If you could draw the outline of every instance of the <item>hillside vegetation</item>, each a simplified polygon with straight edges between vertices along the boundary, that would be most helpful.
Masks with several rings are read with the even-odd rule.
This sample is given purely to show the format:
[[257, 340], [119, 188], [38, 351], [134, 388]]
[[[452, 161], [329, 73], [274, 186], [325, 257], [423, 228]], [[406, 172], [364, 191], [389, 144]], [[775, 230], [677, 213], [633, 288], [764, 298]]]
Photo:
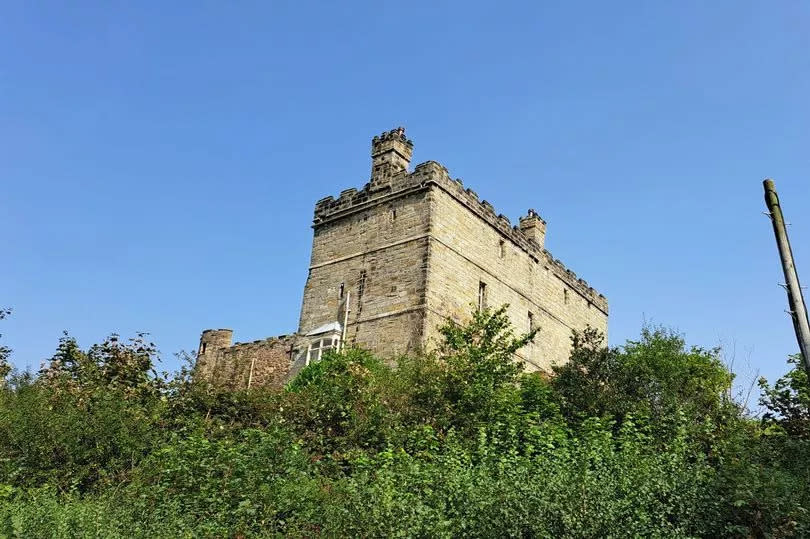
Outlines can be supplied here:
[[[401, 358], [395, 370], [363, 350], [352, 349], [306, 367], [283, 391], [222, 392], [192, 380], [188, 368], [170, 376], [155, 374], [156, 348], [142, 335], [126, 342], [114, 336], [85, 350], [64, 335], [50, 364], [38, 374], [2, 372], [7, 381], [0, 391], [0, 537], [248, 537], [252, 536], [593, 537], [810, 537], [810, 397], [804, 372], [794, 369], [772, 387], [761, 381], [765, 416], [753, 419], [729, 396], [733, 377], [714, 351], [688, 347], [679, 335], [660, 329], [643, 329], [639, 338], [617, 348], [606, 348], [600, 335], [590, 330], [574, 335], [570, 363], [556, 367], [551, 377], [523, 373], [512, 357], [534, 335], [514, 335], [503, 310], [475, 312], [467, 325], [449, 324], [443, 328], [444, 344], [434, 355]], [[10, 352], [0, 346], [0, 369]]]

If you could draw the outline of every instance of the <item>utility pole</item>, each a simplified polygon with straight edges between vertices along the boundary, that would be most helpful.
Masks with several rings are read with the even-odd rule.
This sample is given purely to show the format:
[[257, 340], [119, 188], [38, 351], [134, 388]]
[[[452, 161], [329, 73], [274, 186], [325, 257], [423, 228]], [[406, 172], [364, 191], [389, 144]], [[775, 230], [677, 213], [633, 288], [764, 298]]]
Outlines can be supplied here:
[[785, 287], [787, 293], [790, 311], [806, 372], [810, 378], [810, 325], [808, 321], [807, 311], [797, 273], [779, 200], [774, 183], [770, 178], [763, 181], [766, 206], [772, 222], [786, 282]]

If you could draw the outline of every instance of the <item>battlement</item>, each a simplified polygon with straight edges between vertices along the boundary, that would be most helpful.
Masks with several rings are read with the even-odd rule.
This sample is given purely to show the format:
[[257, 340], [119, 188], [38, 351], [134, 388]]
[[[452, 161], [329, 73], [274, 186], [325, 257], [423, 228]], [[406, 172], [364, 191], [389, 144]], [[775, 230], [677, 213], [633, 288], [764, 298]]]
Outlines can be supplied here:
[[286, 344], [290, 344], [294, 343], [298, 336], [294, 334], [290, 335], [282, 335], [246, 342], [236, 342], [228, 348], [228, 352], [247, 351], [252, 349], [261, 348], [268, 346], [272, 346], [281, 343]]
[[[525, 225], [530, 220], [536, 220], [544, 236], [546, 223], [534, 210], [530, 210], [526, 216], [520, 218], [520, 223], [525, 226], [512, 226], [508, 218], [502, 214], [497, 214], [492, 204], [485, 200], [480, 200], [476, 192], [470, 189], [465, 189], [460, 179], [450, 180], [447, 169], [437, 163], [441, 173], [431, 175], [430, 179], [425, 183], [434, 183], [456, 199], [498, 231], [506, 238], [529, 255], [537, 263], [542, 263], [545, 268], [549, 269], [561, 280], [588, 301], [606, 314], [608, 313], [608, 305], [606, 297], [599, 293], [584, 280], [578, 277], [559, 260], [554, 258], [542, 245], [537, 242], [536, 236], [529, 234]], [[421, 165], [416, 167], [415, 173], [420, 170]]]
[[[381, 186], [373, 179], [360, 190], [353, 188], [343, 190], [338, 197], [329, 196], [317, 201], [315, 208], [313, 226], [321, 224], [403, 195], [435, 186], [443, 190], [498, 231], [504, 237], [528, 254], [532, 260], [548, 269], [569, 287], [606, 314], [608, 310], [607, 299], [547, 251], [544, 247], [546, 223], [532, 208], [519, 219], [519, 225], [513, 225], [507, 216], [497, 213], [493, 205], [486, 200], [481, 200], [474, 190], [465, 188], [461, 179], [452, 179], [447, 168], [436, 161], [427, 161], [416, 166], [411, 174], [402, 169], [387, 177], [385, 185]], [[387, 132], [373, 139], [378, 144], [384, 141], [395, 140], [412, 148], [412, 141], [405, 139], [404, 129]]]
[[376, 151], [377, 153], [385, 142], [399, 142], [403, 143], [413, 149], [413, 142], [405, 137], [405, 128], [400, 126], [389, 131], [384, 132], [377, 136], [374, 136], [372, 140], [372, 156]]

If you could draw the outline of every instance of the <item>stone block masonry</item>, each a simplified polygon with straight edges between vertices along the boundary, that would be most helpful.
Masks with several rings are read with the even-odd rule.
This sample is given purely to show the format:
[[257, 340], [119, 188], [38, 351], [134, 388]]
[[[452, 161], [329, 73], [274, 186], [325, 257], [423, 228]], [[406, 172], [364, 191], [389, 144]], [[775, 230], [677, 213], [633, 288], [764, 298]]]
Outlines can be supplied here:
[[[312, 351], [343, 339], [346, 344], [361, 346], [392, 360], [401, 354], [418, 353], [437, 345], [438, 327], [449, 318], [462, 323], [476, 306], [496, 307], [508, 302], [510, 319], [518, 332], [540, 328], [536, 341], [518, 354], [529, 370], [546, 370], [569, 357], [571, 331], [591, 326], [607, 333], [608, 301], [544, 249], [547, 223], [532, 209], [514, 225], [459, 180], [453, 180], [444, 166], [431, 160], [408, 171], [413, 145], [400, 127], [372, 139], [372, 176], [362, 189], [345, 189], [338, 198], [326, 197], [316, 203], [313, 222], [313, 246], [297, 334], [290, 336], [231, 347], [229, 330], [206, 330], [201, 338], [198, 374], [227, 387], [245, 387], [246, 364], [253, 365], [251, 383], [279, 385], [314, 356]], [[215, 350], [215, 362], [207, 354], [210, 346]], [[323, 328], [336, 332], [324, 339]], [[256, 364], [261, 364], [261, 375], [256, 375]]]
[[195, 375], [203, 377], [215, 385], [226, 389], [237, 390], [263, 385], [281, 387], [290, 371], [296, 340], [296, 336], [281, 336], [245, 343], [231, 344], [232, 331], [224, 329], [203, 331], [199, 350]]

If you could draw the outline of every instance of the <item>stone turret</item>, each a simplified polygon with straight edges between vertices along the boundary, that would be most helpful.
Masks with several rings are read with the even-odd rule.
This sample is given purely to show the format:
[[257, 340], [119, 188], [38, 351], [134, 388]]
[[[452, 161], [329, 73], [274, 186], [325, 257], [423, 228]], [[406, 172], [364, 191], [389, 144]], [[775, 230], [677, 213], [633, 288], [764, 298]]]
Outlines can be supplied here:
[[544, 243], [546, 231], [546, 222], [539, 216], [535, 210], [529, 209], [526, 216], [520, 217], [519, 222], [519, 227], [528, 240], [532, 241], [541, 251], [544, 247]]
[[217, 351], [231, 346], [232, 342], [233, 331], [229, 329], [207, 329], [202, 332], [197, 357], [196, 369], [202, 376], [210, 376], [216, 368]]
[[230, 347], [232, 343], [233, 331], [230, 329], [207, 329], [201, 333], [199, 353], [201, 355], [213, 352], [218, 349], [223, 348]]
[[372, 163], [371, 188], [385, 185], [395, 173], [406, 172], [411, 161], [413, 149], [413, 143], [405, 137], [405, 128], [400, 127], [373, 137], [371, 151]]

